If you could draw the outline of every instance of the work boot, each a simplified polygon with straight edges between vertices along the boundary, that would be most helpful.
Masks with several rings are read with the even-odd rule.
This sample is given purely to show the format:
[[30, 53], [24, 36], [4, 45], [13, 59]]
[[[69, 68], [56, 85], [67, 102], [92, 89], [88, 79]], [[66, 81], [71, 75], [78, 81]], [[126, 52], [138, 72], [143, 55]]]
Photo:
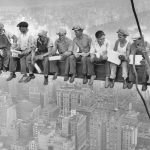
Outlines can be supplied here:
[[27, 74], [24, 74], [18, 82], [20, 83], [24, 82], [24, 80], [28, 77]]
[[76, 76], [74, 73], [71, 77], [69, 82], [72, 83], [73, 83]]
[[127, 84], [128, 89], [132, 89], [133, 85], [133, 82], [131, 81], [129, 81], [128, 86]]
[[14, 73], [10, 73], [10, 76], [5, 80], [8, 81], [9, 81], [13, 79], [14, 78], [16, 78], [16, 74]]
[[96, 75], [92, 75], [90, 79], [88, 84], [91, 85], [93, 85], [94, 80], [96, 77]]
[[147, 89], [147, 83], [144, 83], [142, 86], [142, 91], [146, 91]]
[[108, 88], [110, 84], [109, 79], [109, 77], [106, 77], [105, 80], [105, 88]]
[[69, 80], [69, 76], [67, 75], [64, 76], [64, 81], [68, 81]]
[[42, 84], [47, 85], [48, 85], [48, 76], [44, 76], [44, 83]]
[[3, 72], [7, 72], [7, 67], [3, 67]]
[[123, 85], [123, 89], [126, 89], [128, 85], [127, 82], [126, 78], [125, 80], [124, 78]]
[[30, 74], [24, 81], [26, 83], [30, 81], [30, 80], [35, 78], [35, 75], [34, 74]]
[[114, 79], [110, 79], [110, 88], [113, 88], [114, 86]]
[[85, 75], [83, 79], [83, 84], [87, 84], [88, 82], [87, 76]]
[[55, 80], [57, 79], [58, 73], [56, 73], [54, 74], [52, 79]]

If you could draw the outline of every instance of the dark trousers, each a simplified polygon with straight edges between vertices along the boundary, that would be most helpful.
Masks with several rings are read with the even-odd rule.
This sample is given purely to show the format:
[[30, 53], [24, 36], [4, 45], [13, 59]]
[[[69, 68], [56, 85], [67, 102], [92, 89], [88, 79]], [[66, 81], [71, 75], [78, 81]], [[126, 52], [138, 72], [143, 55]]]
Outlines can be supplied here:
[[20, 63], [20, 70], [21, 74], [26, 74], [27, 72], [27, 65], [26, 60], [28, 56], [29, 55], [24, 55], [26, 56], [22, 56], [21, 58], [15, 58], [11, 56], [10, 57], [9, 70], [11, 72], [16, 72], [17, 66], [17, 62], [19, 59]]
[[110, 77], [110, 64], [107, 60], [101, 59], [96, 57], [92, 58], [92, 61], [90, 57], [88, 57], [87, 60], [88, 75], [92, 76], [90, 75], [95, 75], [94, 64], [94, 62], [99, 63], [101, 63], [105, 65], [105, 71], [106, 77]]
[[[49, 72], [49, 61], [48, 56], [46, 57], [44, 57], [43, 60], [37, 60], [34, 62], [40, 65], [42, 62], [43, 72], [44, 76], [48, 76]], [[28, 66], [29, 73], [33, 73], [34, 69], [34, 67], [31, 61], [31, 55], [32, 54], [28, 55], [26, 59], [27, 63], [27, 68]], [[37, 54], [35, 57], [38, 56]]]
[[[143, 67], [142, 70], [143, 70], [142, 77], [142, 83], [147, 83], [148, 79], [149, 79], [149, 75], [147, 71], [147, 69], [145, 65], [141, 66]], [[134, 72], [133, 67], [131, 64], [129, 67], [129, 81], [134, 82], [135, 80], [135, 76]]]
[[[65, 61], [65, 75], [73, 74], [70, 72], [70, 66], [71, 68], [70, 63], [70, 59], [72, 55], [70, 56], [64, 56], [66, 55], [62, 56], [61, 60], [64, 61]], [[58, 63], [57, 59], [56, 61], [50, 61], [50, 72], [53, 73], [59, 73]]]
[[6, 56], [4, 57], [0, 56], [0, 70], [3, 70], [3, 68], [8, 68], [9, 66], [10, 55], [10, 51], [7, 51]]
[[82, 61], [81, 62], [82, 68], [82, 75], [88, 75], [89, 74], [88, 70], [88, 66], [87, 61], [88, 63], [87, 59], [88, 61], [88, 57], [84, 57], [80, 56], [77, 58], [73, 55], [71, 55], [70, 58], [70, 74], [76, 74], [76, 62]]

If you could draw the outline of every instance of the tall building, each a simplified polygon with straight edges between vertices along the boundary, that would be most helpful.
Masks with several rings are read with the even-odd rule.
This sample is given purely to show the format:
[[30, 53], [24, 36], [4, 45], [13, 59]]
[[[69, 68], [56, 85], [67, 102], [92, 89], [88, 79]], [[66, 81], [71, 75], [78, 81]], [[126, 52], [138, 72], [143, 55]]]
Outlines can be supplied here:
[[88, 88], [84, 88], [78, 87], [80, 88], [72, 87], [61, 87], [61, 88], [57, 90], [57, 106], [60, 108], [63, 115], [71, 114], [71, 110], [73, 109], [74, 110], [78, 108], [76, 107], [82, 106], [84, 107], [85, 106], [89, 107], [93, 105], [95, 103], [95, 99], [93, 98], [93, 94], [91, 90]]
[[2, 134], [7, 135], [8, 135], [8, 132], [11, 127], [11, 126], [13, 123], [14, 122], [17, 120], [16, 111], [16, 107], [17, 106], [13, 105], [11, 97], [8, 93], [0, 93], [0, 130]]
[[50, 136], [48, 144], [48, 150], [76, 150], [75, 147], [75, 137], [73, 137], [70, 139], [68, 139], [59, 135], [60, 134], [56, 134], [52, 136]]
[[59, 113], [59, 108], [55, 105], [57, 104], [49, 104], [45, 106], [42, 110], [42, 116], [45, 121], [49, 121], [58, 117]]
[[139, 123], [138, 119], [138, 115], [139, 113], [133, 111], [132, 108], [132, 104], [129, 105], [129, 109], [128, 113], [123, 116], [122, 117], [122, 150], [130, 150], [132, 147], [132, 149], [136, 147], [137, 143], [137, 141], [138, 135], [137, 137], [138, 129], [138, 123]]
[[38, 145], [36, 141], [35, 140], [31, 140], [29, 143], [29, 150], [38, 150]]
[[106, 149], [109, 150], [121, 150], [121, 142], [122, 144], [121, 135], [122, 135], [121, 132], [121, 125], [119, 121], [114, 119], [114, 117], [112, 117], [106, 124]]
[[86, 123], [86, 116], [82, 115], [79, 115], [77, 118], [76, 134], [76, 149], [79, 150], [83, 150], [81, 149], [87, 145], [87, 138]]
[[19, 135], [20, 139], [28, 140], [31, 136], [32, 137], [33, 136], [32, 125], [31, 121], [22, 121], [20, 124], [20, 137]]
[[50, 139], [50, 137], [54, 135], [55, 133], [55, 129], [53, 128], [46, 128], [42, 130], [38, 135], [38, 147], [39, 149], [48, 150], [48, 143]]

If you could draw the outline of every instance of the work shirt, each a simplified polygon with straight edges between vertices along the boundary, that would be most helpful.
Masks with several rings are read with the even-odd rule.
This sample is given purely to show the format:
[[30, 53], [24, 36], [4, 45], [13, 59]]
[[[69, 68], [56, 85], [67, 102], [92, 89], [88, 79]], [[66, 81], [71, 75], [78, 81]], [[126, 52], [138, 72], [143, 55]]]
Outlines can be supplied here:
[[64, 40], [60, 40], [59, 38], [55, 41], [54, 48], [55, 53], [58, 49], [59, 54], [62, 54], [67, 51], [72, 52], [72, 40], [66, 37], [65, 38]]
[[34, 38], [29, 32], [29, 31], [25, 34], [20, 33], [20, 35], [18, 37], [18, 41], [17, 42], [18, 46], [22, 51], [27, 50], [29, 50], [33, 47], [35, 47], [35, 43]]
[[73, 41], [73, 52], [76, 53], [82, 53], [82, 52], [86, 53], [90, 52], [91, 44], [92, 40], [91, 37], [87, 36], [89, 35], [83, 34], [84, 35], [80, 38], [75, 37]]
[[[141, 49], [137, 47], [135, 43], [132, 43], [130, 49], [130, 54], [133, 55], [133, 54], [138, 55], [143, 55], [142, 50], [139, 50]], [[146, 42], [145, 43], [146, 50], [148, 50], [149, 52], [150, 48], [150, 43]], [[150, 52], [148, 55], [150, 56]]]
[[36, 42], [35, 43], [35, 44], [37, 48], [37, 53], [40, 54], [47, 53], [49, 48], [52, 47], [53, 47], [53, 43], [51, 39], [47, 37], [44, 42], [39, 39], [41, 38], [37, 38]]
[[3, 29], [3, 33], [1, 34], [0, 35], [0, 48], [6, 47], [5, 48], [7, 47], [8, 49], [11, 45], [11, 39], [13, 39], [13, 34], [11, 34], [11, 33], [4, 30]]
[[101, 46], [100, 46], [98, 42], [97, 41], [96, 39], [93, 43], [92, 41], [92, 44], [90, 52], [91, 54], [95, 54], [97, 58], [101, 58], [99, 57], [102, 56], [105, 58], [107, 57], [107, 53], [110, 49], [110, 44], [108, 40], [106, 38], [104, 42]]

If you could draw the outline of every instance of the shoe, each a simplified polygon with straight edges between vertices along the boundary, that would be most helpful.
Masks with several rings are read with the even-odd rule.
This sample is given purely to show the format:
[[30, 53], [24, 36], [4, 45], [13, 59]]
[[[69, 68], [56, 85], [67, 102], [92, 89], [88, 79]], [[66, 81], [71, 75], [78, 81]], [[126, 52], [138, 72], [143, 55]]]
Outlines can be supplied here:
[[64, 80], [64, 81], [68, 81], [69, 80], [69, 76], [67, 75], [65, 75]]
[[10, 76], [5, 80], [8, 81], [9, 81], [13, 79], [14, 78], [16, 78], [16, 74], [15, 73], [11, 73]]
[[54, 74], [52, 79], [54, 80], [58, 79], [57, 78], [58, 73], [56, 73]]
[[96, 75], [92, 75], [89, 81], [88, 85], [93, 85], [93, 83], [96, 77]]
[[28, 77], [25, 73], [25, 76], [24, 74], [18, 82], [20, 83], [24, 82], [24, 80]]
[[7, 68], [5, 67], [3, 67], [3, 72], [7, 72]]
[[76, 76], [73, 74], [71, 77], [69, 82], [72, 83], [73, 83]]
[[42, 84], [47, 85], [48, 85], [48, 77], [44, 77], [44, 83]]
[[127, 82], [126, 78], [125, 80], [124, 78], [123, 85], [123, 89], [126, 89], [128, 85]]
[[147, 84], [145, 82], [142, 86], [142, 91], [146, 91], [147, 89]]
[[35, 78], [35, 75], [34, 74], [30, 74], [24, 81], [26, 83], [30, 81], [30, 80]]
[[107, 77], [106, 76], [105, 83], [105, 88], [108, 88], [110, 84], [109, 78]]
[[114, 79], [110, 79], [110, 88], [113, 88], [114, 86]]
[[133, 85], [133, 82], [130, 81], [127, 86], [129, 88], [127, 89], [132, 89]]
[[0, 70], [0, 76], [2, 74], [2, 70]]
[[83, 80], [83, 84], [87, 84], [88, 82], [87, 76], [84, 76]]

